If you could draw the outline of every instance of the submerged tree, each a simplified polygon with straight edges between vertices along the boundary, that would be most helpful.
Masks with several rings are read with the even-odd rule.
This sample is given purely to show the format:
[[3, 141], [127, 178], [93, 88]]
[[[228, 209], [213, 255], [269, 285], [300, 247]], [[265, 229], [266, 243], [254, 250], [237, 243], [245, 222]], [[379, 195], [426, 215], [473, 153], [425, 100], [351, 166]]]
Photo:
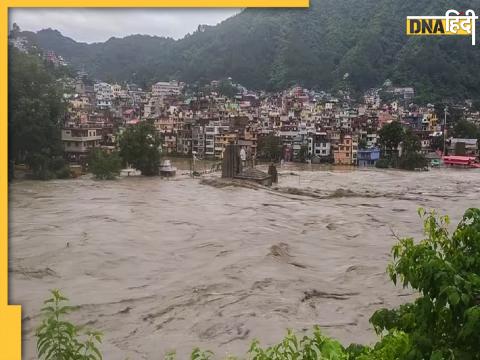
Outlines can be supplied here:
[[143, 121], [138, 124], [127, 128], [125, 132], [121, 135], [120, 142], [120, 155], [125, 163], [133, 166], [137, 169], [141, 171], [143, 175], [149, 176], [158, 175], [160, 162], [160, 153], [159, 148], [161, 144], [160, 138], [153, 123], [149, 121]]
[[421, 143], [420, 139], [411, 129], [407, 129], [404, 134], [402, 144], [402, 154], [399, 160], [399, 167], [408, 170], [412, 170], [425, 167], [427, 165], [427, 161], [424, 155], [420, 153], [421, 147]]
[[91, 153], [89, 157], [88, 166], [90, 171], [94, 174], [97, 179], [108, 180], [114, 179], [119, 173], [121, 169], [121, 159], [116, 151], [110, 154], [100, 149], [94, 149]]
[[456, 122], [451, 132], [451, 136], [458, 138], [476, 139], [480, 139], [480, 127], [475, 124], [474, 123], [467, 120], [458, 120], [460, 121]]
[[259, 138], [258, 143], [258, 152], [260, 157], [266, 160], [272, 161], [276, 161], [280, 159], [282, 155], [282, 142], [280, 138], [272, 134], [270, 134], [265, 137]]
[[393, 121], [392, 123], [386, 124], [380, 129], [378, 133], [379, 139], [378, 138], [379, 143], [389, 156], [396, 154], [397, 149], [399, 145], [403, 140], [405, 135], [404, 130], [401, 124], [397, 121]]

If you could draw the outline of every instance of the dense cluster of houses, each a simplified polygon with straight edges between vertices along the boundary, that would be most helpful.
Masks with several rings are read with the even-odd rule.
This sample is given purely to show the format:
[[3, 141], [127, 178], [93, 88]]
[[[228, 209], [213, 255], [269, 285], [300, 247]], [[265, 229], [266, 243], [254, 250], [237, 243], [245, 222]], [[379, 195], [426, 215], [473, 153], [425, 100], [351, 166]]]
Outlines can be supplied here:
[[[273, 94], [250, 91], [231, 82], [237, 91], [236, 97], [228, 98], [215, 91], [219, 82], [211, 82], [210, 91], [201, 93], [189, 91], [183, 83], [177, 81], [157, 82], [147, 91], [134, 84], [112, 84], [97, 82], [92, 86], [86, 85], [85, 73], [81, 73], [72, 83], [68, 94], [69, 110], [65, 120], [62, 135], [66, 157], [72, 162], [83, 162], [92, 147], [101, 147], [110, 151], [116, 149], [118, 136], [126, 128], [148, 120], [153, 122], [163, 141], [161, 151], [165, 154], [190, 155], [194, 154], [199, 158], [222, 159], [225, 148], [230, 143], [242, 145], [251, 160], [261, 156], [258, 145], [263, 137], [275, 135], [281, 142], [281, 156], [285, 161], [306, 160], [316, 163], [326, 162], [344, 165], [372, 166], [381, 157], [378, 145], [378, 131], [383, 125], [396, 120], [413, 130], [421, 139], [422, 152], [427, 153], [435, 151], [433, 138], [443, 136], [443, 119], [438, 118], [432, 105], [421, 107], [411, 104], [415, 89], [394, 87], [387, 80], [382, 88], [368, 91], [360, 103], [352, 103], [346, 91], [335, 97], [328, 93], [307, 90], [299, 87]], [[455, 147], [456, 142], [463, 141], [466, 150], [478, 156], [478, 146], [476, 140], [449, 139], [448, 145]], [[480, 124], [480, 114], [469, 110], [469, 104], [464, 104], [467, 120]], [[388, 94], [389, 101], [382, 100], [382, 94]]]

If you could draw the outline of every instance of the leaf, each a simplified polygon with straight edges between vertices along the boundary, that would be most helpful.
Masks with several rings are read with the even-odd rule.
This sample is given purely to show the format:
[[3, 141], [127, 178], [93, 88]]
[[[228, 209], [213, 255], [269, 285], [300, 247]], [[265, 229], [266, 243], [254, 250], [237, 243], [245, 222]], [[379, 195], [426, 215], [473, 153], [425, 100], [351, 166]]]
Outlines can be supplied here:
[[457, 291], [453, 291], [448, 294], [448, 296], [449, 302], [453, 305], [457, 305], [459, 303], [460, 299], [460, 297]]
[[430, 360], [443, 360], [444, 358], [442, 353], [443, 352], [438, 350], [433, 352], [432, 353], [430, 357]]

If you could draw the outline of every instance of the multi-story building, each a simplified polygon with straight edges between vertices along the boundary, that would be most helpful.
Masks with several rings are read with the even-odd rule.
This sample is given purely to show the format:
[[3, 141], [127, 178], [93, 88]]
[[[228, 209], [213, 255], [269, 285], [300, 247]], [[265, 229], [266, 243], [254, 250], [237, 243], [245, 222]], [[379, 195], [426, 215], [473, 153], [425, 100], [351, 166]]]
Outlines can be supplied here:
[[257, 141], [258, 141], [256, 129], [250, 126], [246, 126], [239, 134], [237, 144], [245, 147], [247, 153], [247, 157], [251, 159], [256, 159], [257, 153]]
[[226, 125], [207, 125], [205, 128], [205, 156], [208, 157], [214, 158], [215, 156], [215, 141], [216, 135], [226, 132], [230, 131], [230, 127]]
[[352, 137], [351, 135], [345, 135], [338, 144], [333, 151], [334, 157], [334, 163], [338, 165], [353, 165], [353, 155], [352, 150], [353, 146]]
[[177, 152], [181, 154], [187, 155], [191, 154], [192, 150], [192, 127], [191, 120], [187, 122], [180, 125], [182, 126], [177, 130], [177, 139], [176, 143], [177, 147]]
[[171, 153], [176, 152], [177, 147], [176, 142], [176, 134], [172, 132], [165, 132], [164, 134], [163, 132], [163, 137], [162, 152], [167, 153]]
[[235, 133], [228, 132], [224, 132], [216, 135], [215, 136], [214, 155], [216, 159], [223, 159], [223, 154], [227, 145], [230, 144], [235, 144], [237, 140], [237, 134]]
[[147, 100], [147, 101], [144, 106], [144, 111], [143, 116], [146, 118], [152, 118], [160, 116], [163, 104], [163, 102], [161, 98], [157, 97], [152, 97]]
[[359, 149], [358, 152], [358, 166], [362, 167], [366, 167], [375, 166], [376, 162], [379, 160], [380, 156], [380, 149], [378, 148], [370, 148], [366, 149]]
[[115, 84], [111, 86], [113, 97], [119, 97], [120, 93], [121, 93], [122, 89], [121, 85], [117, 84]]
[[181, 92], [181, 86], [179, 82], [177, 81], [172, 81], [174, 80], [167, 82], [158, 82], [153, 85], [152, 86], [152, 96], [159, 97], [169, 95], [179, 95]]
[[203, 158], [205, 154], [205, 127], [201, 125], [194, 125], [192, 128], [192, 152], [194, 152], [198, 157]]
[[98, 83], [94, 84], [94, 89], [96, 100], [96, 106], [101, 109], [106, 109], [111, 107], [112, 105], [112, 100], [114, 97], [112, 87], [109, 83]]
[[331, 157], [331, 144], [327, 136], [327, 132], [320, 132], [314, 133], [309, 135], [308, 140], [308, 154], [313, 158], [317, 158], [320, 160], [325, 160]]
[[79, 127], [63, 128], [61, 137], [64, 148], [64, 152], [67, 160], [74, 163], [84, 163], [88, 155], [89, 151], [93, 148], [100, 146], [100, 142], [102, 138], [101, 133], [99, 128]]

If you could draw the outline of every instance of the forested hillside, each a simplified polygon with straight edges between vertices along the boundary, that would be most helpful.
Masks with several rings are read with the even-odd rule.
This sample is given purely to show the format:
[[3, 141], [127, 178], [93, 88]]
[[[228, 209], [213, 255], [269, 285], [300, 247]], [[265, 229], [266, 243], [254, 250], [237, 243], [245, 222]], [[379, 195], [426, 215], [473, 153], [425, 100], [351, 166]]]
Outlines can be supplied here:
[[[406, 37], [405, 32], [405, 17], [409, 15], [443, 15], [448, 8], [480, 10], [480, 0], [467, 1], [385, 0], [311, 0], [310, 9], [248, 9], [216, 26], [206, 26], [178, 41], [161, 37], [134, 35], [120, 39], [112, 38], [105, 42], [92, 44], [78, 43], [50, 29], [34, 33], [22, 32], [43, 49], [53, 50], [64, 57], [76, 67], [83, 68], [95, 77], [108, 81], [133, 81], [145, 87], [158, 80], [177, 79], [190, 82], [230, 77], [247, 87], [256, 89], [277, 90], [295, 84], [327, 90], [345, 86], [360, 90], [380, 85], [388, 78], [399, 86], [415, 86], [419, 101], [436, 101], [445, 98], [480, 98], [480, 57], [478, 47], [472, 46], [470, 37]], [[347, 84], [342, 80], [348, 72]]]

